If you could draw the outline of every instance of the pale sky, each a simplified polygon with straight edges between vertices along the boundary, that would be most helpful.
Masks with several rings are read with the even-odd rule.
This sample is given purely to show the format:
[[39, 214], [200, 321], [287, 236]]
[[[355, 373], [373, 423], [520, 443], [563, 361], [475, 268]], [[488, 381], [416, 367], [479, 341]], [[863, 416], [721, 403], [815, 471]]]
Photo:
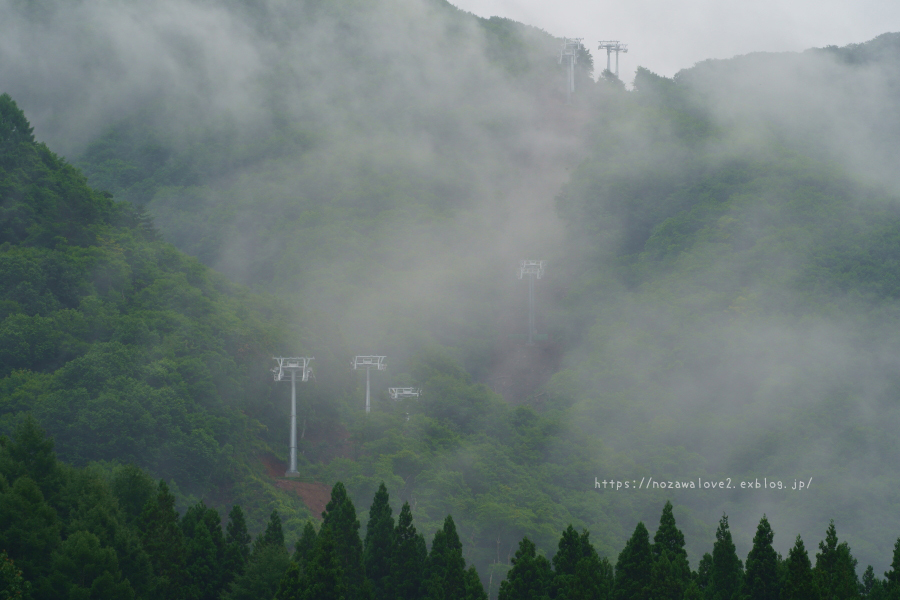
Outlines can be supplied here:
[[595, 57], [596, 72], [605, 67], [606, 52], [597, 50], [598, 40], [619, 40], [629, 45], [629, 53], [620, 55], [620, 77], [629, 83], [637, 66], [643, 66], [666, 77], [707, 58], [725, 58], [757, 51], [800, 51], [808, 48], [864, 42], [882, 33], [900, 31], [900, 1], [895, 0], [617, 0], [449, 0], [453, 5], [483, 17], [500, 16], [538, 27], [556, 36], [581, 37]]

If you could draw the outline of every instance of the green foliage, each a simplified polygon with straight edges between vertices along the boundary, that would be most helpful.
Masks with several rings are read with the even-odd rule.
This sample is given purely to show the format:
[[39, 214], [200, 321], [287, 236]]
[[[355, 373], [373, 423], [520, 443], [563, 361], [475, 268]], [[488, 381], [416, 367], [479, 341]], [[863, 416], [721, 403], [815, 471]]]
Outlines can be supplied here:
[[392, 554], [390, 588], [391, 595], [398, 600], [415, 600], [421, 597], [427, 554], [426, 545], [423, 535], [418, 533], [412, 522], [411, 510], [408, 502], [404, 502], [400, 512], [394, 534], [394, 548]]
[[486, 419], [491, 417], [492, 413], [499, 410], [499, 398], [485, 386], [473, 383], [469, 374], [464, 371], [459, 363], [440, 350], [422, 352], [412, 363], [411, 372], [418, 383], [430, 392], [421, 400], [423, 410], [431, 417], [451, 427], [455, 432], [472, 433], [483, 429]]
[[156, 577], [156, 596], [168, 598], [179, 598], [183, 596], [187, 576], [185, 566], [186, 557], [184, 535], [179, 525], [179, 516], [175, 508], [175, 499], [164, 480], [159, 480], [156, 495], [147, 502], [141, 514], [140, 525], [143, 547], [153, 564]]
[[564, 579], [574, 577], [575, 572], [578, 561], [585, 556], [585, 550], [577, 533], [570, 523], [563, 532], [559, 542], [557, 552], [552, 558], [552, 562], [554, 573], [554, 589], [558, 590], [561, 588], [570, 586], [563, 583]]
[[813, 577], [812, 566], [807, 552], [800, 536], [798, 535], [794, 545], [791, 549], [785, 562], [784, 579], [781, 585], [783, 600], [792, 600], [808, 599], [816, 600], [820, 596]]
[[[245, 473], [269, 438], [265, 425], [281, 422], [268, 397], [272, 387], [256, 375], [266, 369], [272, 350], [291, 334], [291, 326], [280, 321], [277, 301], [247, 293], [161, 241], [138, 210], [90, 189], [79, 172], [33, 140], [26, 119], [8, 96], [0, 97], [3, 143], [0, 179], [4, 200], [0, 214], [0, 431], [9, 432], [18, 422], [33, 418], [52, 435], [62, 458], [79, 466], [98, 460], [132, 464], [175, 480], [184, 491], [200, 495], [242, 479], [237, 489], [249, 499], [271, 493], [302, 514], [302, 502]], [[138, 517], [148, 496], [147, 482], [136, 479], [137, 472], [117, 471], [114, 488], [130, 523]], [[51, 466], [23, 462], [50, 502], [56, 492]], [[249, 502], [255, 518], [258, 504]]]
[[885, 573], [885, 587], [888, 593], [894, 595], [900, 595], [900, 538], [898, 538], [894, 545], [891, 567], [889, 571]]
[[317, 540], [316, 548], [310, 560], [308, 568], [303, 575], [300, 587], [303, 591], [300, 596], [301, 600], [338, 600], [356, 597], [352, 595], [352, 591], [348, 586], [349, 577], [345, 574], [338, 548], [334, 540], [334, 534], [331, 528], [323, 528]]
[[123, 220], [134, 222], [139, 221], [138, 213], [123, 205], [117, 205], [104, 195], [89, 188], [84, 177], [75, 169], [51, 153], [45, 145], [35, 143], [30, 126], [22, 112], [8, 94], [1, 94], [0, 99], [0, 197], [4, 198], [0, 214], [0, 243], [21, 244], [27, 246], [51, 246], [61, 244], [85, 247], [96, 242], [99, 226]]
[[20, 476], [0, 497], [0, 544], [14, 559], [28, 581], [35, 581], [49, 572], [47, 557], [57, 548], [60, 542], [60, 528], [56, 511], [46, 503], [38, 485], [28, 476]]
[[52, 501], [59, 492], [62, 481], [62, 475], [57, 465], [53, 440], [46, 436], [32, 416], [28, 415], [16, 428], [12, 440], [0, 439], [0, 472], [10, 483], [23, 476], [27, 476], [39, 486], [43, 495]]
[[702, 557], [699, 563], [695, 579], [698, 589], [701, 593], [705, 593], [705, 590], [709, 587], [710, 581], [710, 575], [712, 568], [712, 555], [707, 552]]
[[120, 507], [125, 513], [129, 523], [134, 522], [141, 514], [145, 505], [155, 495], [156, 487], [155, 482], [142, 470], [131, 463], [117, 468], [111, 480], [111, 486]]
[[281, 519], [277, 511], [273, 509], [264, 532], [254, 540], [253, 551], [256, 552], [263, 546], [271, 545], [283, 548], [285, 547], [285, 539]]
[[75, 469], [56, 460], [52, 443], [31, 419], [25, 418], [18, 424], [12, 439], [0, 438], [0, 543], [21, 570], [35, 598], [71, 597], [118, 598], [150, 597], [152, 587], [156, 584], [150, 559], [144, 551], [138, 532], [129, 526], [129, 520], [119, 504], [110, 482], [99, 469]]
[[225, 544], [220, 516], [216, 510], [208, 507], [202, 501], [187, 510], [179, 523], [184, 534], [185, 544], [185, 561], [189, 592], [185, 595], [202, 600], [210, 600], [218, 598], [225, 585], [227, 576], [223, 569], [225, 556]]
[[535, 545], [526, 537], [521, 541], [512, 561], [512, 567], [508, 573], [506, 578], [501, 584], [497, 600], [548, 600], [552, 574], [549, 561], [536, 553]]
[[119, 598], [127, 600], [134, 598], [134, 593], [128, 580], [123, 578], [119, 570], [116, 553], [113, 548], [103, 548], [98, 538], [89, 532], [79, 531], [64, 540], [52, 558], [54, 587], [63, 595], [71, 598], [84, 597], [113, 600]]
[[679, 599], [683, 596], [691, 578], [683, 534], [676, 526], [671, 501], [666, 501], [660, 520], [660, 524], [651, 547], [654, 563], [652, 571], [651, 598], [658, 598]]
[[393, 548], [395, 547], [394, 532], [394, 523], [389, 502], [389, 495], [383, 482], [376, 493], [369, 511], [369, 519], [366, 530], [363, 549], [363, 563], [366, 576], [373, 584], [375, 600], [382, 600], [389, 597], [389, 590]]
[[251, 537], [248, 532], [245, 518], [240, 505], [234, 505], [229, 514], [229, 519], [226, 529], [223, 569], [226, 582], [239, 576], [243, 573], [251, 552]]
[[703, 594], [698, 584], [694, 579], [688, 585], [685, 590], [684, 599], [687, 600], [700, 600], [703, 598]]
[[826, 532], [826, 538], [819, 545], [819, 551], [816, 555], [816, 564], [813, 570], [813, 577], [820, 596], [823, 600], [842, 599], [851, 599], [859, 597], [859, 581], [856, 571], [857, 561], [852, 555], [847, 542], [838, 543], [835, 525], [832, 519]]
[[33, 129], [27, 121], [22, 112], [8, 94], [1, 94], [0, 99], [0, 141], [4, 154], [14, 152], [18, 144], [34, 142]]
[[30, 591], [30, 584], [23, 578], [21, 570], [17, 568], [12, 560], [8, 557], [7, 552], [4, 550], [0, 552], [0, 599], [5, 600], [27, 600], [31, 598]]
[[276, 594], [283, 579], [290, 565], [290, 559], [284, 546], [275, 544], [264, 544], [252, 554], [242, 574], [236, 578], [227, 592], [222, 597], [226, 600], [257, 600], [261, 598], [273, 598]]
[[753, 545], [746, 562], [743, 597], [753, 600], [778, 600], [780, 596], [780, 583], [778, 579], [778, 557], [772, 546], [774, 535], [768, 521], [764, 515], [759, 524], [753, 540]]
[[301, 572], [310, 558], [315, 547], [317, 537], [317, 533], [311, 521], [307, 520], [302, 533], [298, 541], [295, 545], [294, 552], [292, 556], [292, 561], [298, 564]]
[[301, 570], [301, 566], [295, 561], [291, 560], [288, 567], [279, 583], [277, 591], [275, 595], [275, 600], [289, 600], [302, 597], [303, 593]]
[[484, 589], [483, 584], [477, 571], [474, 566], [470, 566], [465, 573], [465, 596], [466, 600], [488, 600], [488, 596]]
[[614, 575], [612, 567], [606, 558], [600, 559], [595, 549], [589, 540], [589, 532], [585, 529], [579, 536], [570, 524], [561, 536], [557, 551], [552, 560], [554, 572], [550, 589], [552, 592], [551, 596], [560, 600], [586, 600], [590, 598], [608, 598], [614, 583]]
[[615, 568], [615, 581], [612, 596], [614, 600], [639, 599], [650, 599], [653, 562], [652, 550], [649, 538], [649, 533], [642, 522], [638, 522], [633, 534], [619, 554]]
[[740, 598], [744, 579], [743, 566], [737, 556], [728, 523], [728, 516], [723, 514], [716, 532], [716, 540], [713, 546], [712, 561], [710, 566], [709, 583], [704, 596], [709, 600], [736, 600]]
[[860, 596], [870, 600], [883, 600], [889, 597], [886, 589], [885, 582], [875, 576], [873, 567], [870, 564], [866, 569], [861, 580]]
[[465, 560], [462, 553], [462, 547], [453, 518], [449, 514], [445, 519], [442, 528], [436, 531], [424, 568], [423, 588], [424, 592], [423, 597], [428, 600], [449, 600], [456, 598], [466, 597], [468, 584], [465, 567]]
[[[61, 521], [63, 538], [70, 537], [79, 532], [89, 533], [97, 538], [104, 552], [108, 550], [114, 553], [123, 580], [127, 580], [137, 596], [146, 596], [153, 583], [153, 569], [150, 559], [143, 549], [140, 534], [136, 529], [137, 523], [121, 506], [113, 488], [109, 473], [94, 467], [74, 469], [64, 464], [64, 482], [57, 505]], [[109, 570], [114, 584], [119, 585], [114, 570]]]
[[[118, 505], [116, 490], [129, 500], [146, 479], [132, 468], [119, 467], [105, 472], [98, 468], [74, 469], [55, 460], [51, 446], [32, 422], [21, 423], [14, 441], [2, 438], [4, 471], [17, 474], [11, 487], [0, 472], [0, 543], [11, 544], [17, 561], [32, 565], [27, 580], [4, 551], [0, 556], [0, 592], [9, 598], [47, 598], [144, 598], [320, 600], [374, 597], [376, 586], [370, 574], [348, 575], [346, 563], [362, 568], [365, 554], [358, 536], [359, 523], [343, 484], [335, 484], [319, 535], [309, 521], [295, 549], [296, 560], [289, 559], [277, 510], [272, 512], [241, 573], [226, 574], [228, 550], [241, 559], [251, 546], [241, 508], [233, 507], [225, 534], [217, 511], [198, 501], [180, 517], [174, 507], [175, 498], [162, 480], [135, 522]], [[817, 600], [832, 585], [835, 598], [863, 596], [875, 600], [890, 599], [891, 571], [883, 583], [869, 566], [858, 584], [854, 560], [846, 542], [838, 542], [833, 521], [829, 527], [813, 570], [799, 535], [784, 564], [772, 549], [773, 533], [765, 516], [760, 521], [744, 574], [734, 551], [726, 515], [721, 518], [712, 555], [704, 554], [695, 577], [685, 584], [678, 580], [678, 557], [683, 556], [684, 537], [675, 524], [672, 503], [666, 502], [654, 542], [641, 522], [619, 556], [615, 574], [608, 560], [599, 558], [586, 529], [579, 535], [571, 525], [563, 531], [551, 565], [526, 536], [520, 543], [505, 580], [500, 585], [498, 599], [573, 600], [645, 597], [673, 597], [676, 584], [685, 599], [731, 597], [742, 589], [742, 597]], [[366, 545], [370, 552], [381, 541], [390, 560], [384, 597], [484, 600], [488, 597], [475, 567], [465, 568], [463, 549], [453, 518], [447, 515], [427, 554], [423, 537], [415, 532], [409, 503], [404, 504], [394, 528], [386, 488], [382, 485], [373, 498]], [[53, 507], [49, 506], [27, 470], [37, 465], [51, 465], [58, 485]], [[131, 545], [139, 529], [143, 549]], [[392, 532], [385, 542], [377, 535], [383, 530]]]
[[[326, 507], [316, 547], [320, 545], [327, 546], [316, 560], [316, 572], [310, 571], [310, 577], [319, 577], [315, 573], [320, 571], [329, 573], [328, 577], [330, 581], [335, 572], [332, 564], [336, 557], [340, 570], [341, 583], [338, 587], [345, 590], [349, 598], [359, 598], [364, 589], [363, 547], [359, 534], [360, 524], [353, 504], [342, 482], [337, 482], [332, 489], [331, 498]], [[328, 589], [338, 589], [336, 586]]]

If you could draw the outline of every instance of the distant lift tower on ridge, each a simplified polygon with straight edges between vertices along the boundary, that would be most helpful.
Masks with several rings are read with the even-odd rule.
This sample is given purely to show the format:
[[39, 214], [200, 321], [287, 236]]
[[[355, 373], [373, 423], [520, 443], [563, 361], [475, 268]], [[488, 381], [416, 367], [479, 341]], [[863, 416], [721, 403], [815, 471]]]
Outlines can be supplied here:
[[626, 53], [628, 52], [627, 45], [619, 41], [600, 41], [599, 44], [598, 49], [605, 49], [607, 53], [607, 71], [610, 71], [610, 57], [612, 52], [615, 52], [616, 58], [616, 65], [615, 74], [618, 79], [619, 75], [619, 52]]
[[308, 365], [315, 357], [272, 357], [279, 365], [272, 370], [276, 382], [285, 380], [290, 372], [291, 390], [291, 412], [290, 435], [290, 464], [285, 476], [290, 477], [300, 476], [297, 470], [297, 422], [296, 399], [296, 384], [298, 371], [300, 372], [301, 382], [307, 382], [312, 368]]
[[527, 342], [529, 345], [533, 344], [535, 339], [539, 337], [536, 332], [534, 309], [534, 283], [535, 279], [541, 279], [544, 273], [547, 261], [541, 260], [521, 260], [517, 278], [522, 279], [527, 276], [529, 283], [528, 312], [528, 333]]
[[356, 356], [351, 364], [355, 370], [362, 369], [366, 369], [366, 414], [370, 413], [370, 370], [375, 369], [380, 371], [387, 369], [383, 361], [387, 356]]
[[574, 68], [577, 63], [578, 50], [581, 45], [582, 38], [573, 38], [575, 39], [564, 38], [562, 48], [561, 48], [558, 63], [566, 65], [566, 93], [567, 103], [571, 103], [572, 96], [575, 90], [575, 72]]

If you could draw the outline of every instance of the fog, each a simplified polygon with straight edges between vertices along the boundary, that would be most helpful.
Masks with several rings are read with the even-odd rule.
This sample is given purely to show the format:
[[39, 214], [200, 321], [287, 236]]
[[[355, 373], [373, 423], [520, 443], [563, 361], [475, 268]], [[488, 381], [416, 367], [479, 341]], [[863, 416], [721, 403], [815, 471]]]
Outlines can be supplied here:
[[[891, 241], [857, 237], [872, 219], [890, 228], [900, 189], [893, 162], [896, 151], [896, 36], [884, 36], [865, 46], [794, 53], [759, 53], [724, 61], [706, 61], [679, 73], [661, 92], [645, 84], [644, 95], [669, 94], [688, 117], [654, 120], [650, 112], [612, 114], [605, 119], [595, 151], [561, 195], [573, 237], [590, 235], [597, 241], [580, 266], [606, 259], [602, 281], [582, 301], [597, 308], [583, 319], [593, 325], [579, 350], [568, 353], [556, 382], [559, 396], [589, 395], [574, 421], [597, 432], [608, 445], [636, 461], [618, 479], [688, 480], [700, 476], [734, 481], [813, 479], [806, 495], [754, 490], [667, 492], [681, 508], [692, 559], [710, 549], [709, 513], [727, 511], [740, 555], [748, 553], [758, 519], [766, 513], [776, 534], [775, 547], [785, 555], [799, 532], [812, 553], [829, 518], [835, 518], [839, 535], [847, 539], [862, 567], [871, 562], [877, 573], [887, 569], [898, 526], [889, 482], [898, 477], [896, 446], [889, 439], [898, 424], [896, 373], [898, 343], [893, 289], [870, 287], [878, 276], [862, 265], [890, 274], [893, 263]], [[870, 248], [864, 258], [842, 262], [858, 243]], [[647, 494], [618, 492], [618, 501], [644, 502]], [[844, 263], [844, 284], [825, 273]], [[645, 522], [656, 524], [655, 506], [645, 508]], [[698, 144], [690, 131], [713, 131]]]
[[725, 59], [753, 52], [798, 52], [809, 48], [860, 43], [884, 32], [900, 30], [900, 9], [893, 5], [875, 0], [848, 3], [841, 0], [783, 2], [776, 0], [765, 0], [752, 3], [718, 2], [714, 0], [690, 0], [675, 4], [658, 0], [638, 0], [631, 2], [586, 2], [582, 0], [562, 0], [552, 4], [536, 0], [455, 0], [454, 5], [483, 17], [496, 15], [539, 27], [554, 35], [584, 38], [588, 48], [595, 49], [599, 40], [618, 39], [629, 44], [630, 53], [620, 56], [623, 79], [630, 82], [638, 65], [668, 77], [698, 62], [712, 58]]
[[[505, 264], [512, 275], [519, 255], [535, 246], [531, 239], [559, 234], [550, 201], [577, 146], [577, 133], [550, 126], [559, 90], [547, 89], [537, 99], [526, 81], [513, 81], [501, 66], [488, 60], [482, 28], [446, 4], [399, 1], [364, 8], [291, 3], [233, 3], [176, 2], [154, 5], [93, 2], [37, 6], [6, 3], [0, 78], [33, 123], [37, 137], [71, 160], [100, 156], [91, 182], [147, 207], [169, 240], [240, 282], [278, 290], [299, 290], [320, 295], [315, 305], [365, 316], [412, 294], [413, 299], [443, 298], [440, 311], [458, 310], [463, 303], [447, 290], [458, 286], [454, 272], [476, 259], [479, 271]], [[130, 172], [121, 173], [115, 142], [104, 148], [94, 141], [112, 128], [133, 138]], [[547, 68], [555, 67], [556, 40], [537, 32], [524, 32], [547, 51]], [[156, 169], [164, 187], [149, 193], [128, 186]], [[334, 215], [329, 227], [310, 232], [309, 222]], [[359, 297], [359, 289], [369, 289], [377, 298]], [[360, 228], [378, 233], [362, 241]], [[444, 218], [436, 231], [431, 216]], [[203, 211], [205, 224], [192, 217]]]
[[[899, 425], [893, 374], [900, 340], [885, 326], [896, 322], [892, 303], [860, 307], [852, 290], [828, 290], [818, 295], [801, 286], [817, 242], [801, 224], [824, 202], [838, 219], [853, 212], [842, 201], [891, 203], [900, 190], [895, 168], [897, 83], [893, 45], [860, 63], [830, 51], [752, 55], [729, 61], [707, 61], [674, 76], [689, 104], [722, 133], [693, 146], [628, 104], [628, 94], [580, 73], [577, 103], [566, 106], [556, 54], [560, 41], [536, 28], [476, 20], [439, 1], [397, 0], [375, 4], [199, 1], [35, 3], [0, 0], [0, 83], [31, 119], [37, 138], [87, 171], [92, 184], [146, 208], [167, 240], [233, 279], [296, 303], [298, 318], [321, 321], [312, 328], [338, 339], [297, 340], [316, 354], [315, 341], [343, 362], [341, 352], [386, 354], [401, 374], [409, 357], [434, 344], [456, 348], [467, 370], [520, 405], [542, 392], [570, 404], [557, 452], [568, 452], [587, 435], [598, 443], [580, 450], [612, 473], [582, 473], [584, 480], [565, 483], [586, 507], [553, 519], [575, 516], [614, 560], [639, 514], [653, 531], [666, 494], [618, 495], [593, 490], [593, 478], [639, 478], [814, 479], [802, 496], [685, 491], [673, 496], [694, 564], [712, 546], [712, 531], [723, 510], [731, 515], [740, 556], [746, 556], [758, 517], [768, 513], [782, 555], [799, 532], [812, 552], [837, 511], [839, 536], [848, 539], [860, 563], [884, 571], [900, 526], [893, 501], [899, 451], [889, 434]], [[677, 203], [659, 207], [653, 201], [700, 196], [693, 183], [731, 163], [761, 163], [760, 172], [729, 192], [745, 198], [711, 221], [708, 234], [672, 253]], [[540, 325], [555, 341], [543, 350], [524, 350], [505, 341], [524, 326], [524, 284], [514, 278], [522, 258], [549, 260], [550, 278], [539, 286]], [[812, 156], [811, 180], [830, 170], [856, 185], [844, 196], [812, 195], [809, 205], [774, 209], [797, 154]], [[512, 392], [498, 382], [527, 370], [540, 353], [559, 374], [544, 387]], [[461, 528], [489, 554], [501, 534], [479, 529], [460, 516]], [[656, 253], [669, 257], [634, 276], [622, 263]], [[668, 191], [618, 195], [617, 186], [658, 181]], [[646, 202], [649, 217], [617, 214], [619, 200]], [[464, 464], [478, 449], [468, 446], [442, 459], [447, 465]], [[496, 557], [513, 550], [522, 532], [510, 527]], [[438, 483], [425, 481], [416, 491], [420, 498], [438, 495]], [[586, 203], [584, 223], [567, 201]], [[826, 422], [838, 413], [846, 429]], [[543, 529], [542, 550], [553, 553]], [[601, 212], [600, 226], [587, 218]]]

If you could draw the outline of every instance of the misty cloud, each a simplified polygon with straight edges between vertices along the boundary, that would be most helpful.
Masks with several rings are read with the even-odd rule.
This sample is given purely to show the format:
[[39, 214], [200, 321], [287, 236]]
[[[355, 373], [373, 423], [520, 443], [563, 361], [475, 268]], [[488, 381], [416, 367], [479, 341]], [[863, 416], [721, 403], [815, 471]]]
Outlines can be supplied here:
[[[876, 55], [856, 62], [829, 50], [705, 62], [662, 84], [683, 93], [681, 120], [660, 116], [646, 88], [630, 94], [585, 86], [581, 104], [565, 107], [559, 88], [558, 41], [538, 30], [498, 21], [477, 21], [445, 4], [407, 0], [363, 5], [322, 2], [206, 2], [31, 4], [3, 0], [0, 11], [0, 81], [33, 121], [37, 137], [85, 168], [93, 184], [146, 207], [168, 240], [239, 282], [295, 300], [298, 316], [335, 335], [326, 353], [384, 351], [399, 370], [423, 348], [436, 344], [457, 347], [468, 370], [487, 382], [506, 367], [497, 350], [522, 325], [523, 287], [513, 278], [518, 259], [548, 259], [553, 275], [541, 290], [546, 327], [567, 351], [546, 395], [575, 407], [565, 415], [554, 467], [563, 471], [576, 447], [587, 464], [621, 468], [624, 478], [651, 467], [671, 476], [815, 476], [814, 490], [800, 500], [681, 495], [693, 561], [710, 545], [709, 524], [728, 508], [742, 555], [759, 514], [769, 513], [783, 552], [798, 531], [811, 549], [838, 505], [863, 559], [882, 565], [899, 526], [888, 493], [895, 479], [896, 449], [888, 434], [898, 423], [892, 372], [898, 348], [891, 302], [860, 309], [857, 288], [818, 281], [816, 270], [833, 257], [821, 249], [858, 204], [890, 202], [899, 188], [892, 164], [897, 135], [895, 65]], [[597, 498], [587, 480], [571, 512], [558, 507], [491, 531], [485, 515], [470, 535], [503, 535], [509, 548], [526, 527], [537, 527], [547, 545], [553, 519], [583, 519], [609, 549], [620, 547], [634, 513], [652, 521], [663, 496]], [[417, 492], [439, 504], [445, 480], [428, 480], [438, 472], [471, 473], [489, 445], [481, 440], [437, 459]], [[787, 207], [788, 181], [828, 188]], [[815, 235], [803, 228], [822, 206], [833, 208]], [[524, 351], [512, 361], [527, 364], [534, 355]], [[523, 504], [532, 491], [516, 489]]]

